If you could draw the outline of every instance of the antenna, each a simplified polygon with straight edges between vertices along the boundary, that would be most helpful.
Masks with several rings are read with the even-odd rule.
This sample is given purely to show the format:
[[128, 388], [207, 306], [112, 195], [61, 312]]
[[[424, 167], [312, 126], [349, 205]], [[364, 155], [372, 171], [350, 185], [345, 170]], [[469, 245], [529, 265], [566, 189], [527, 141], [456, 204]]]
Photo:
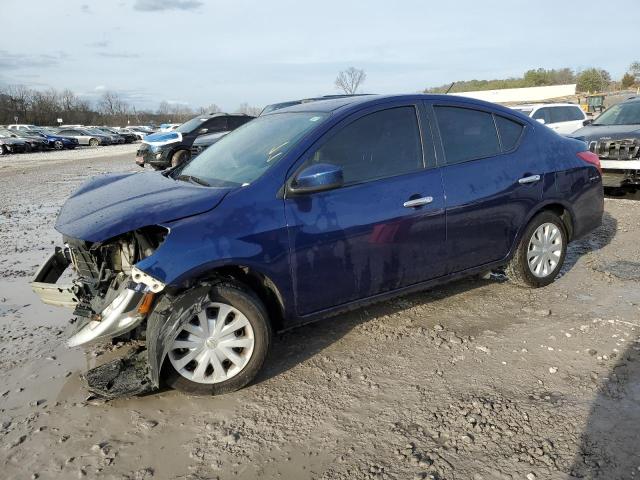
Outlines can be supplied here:
[[447, 90], [446, 90], [445, 94], [448, 94], [454, 86], [456, 84], [455, 80], [454, 83], [453, 81]]

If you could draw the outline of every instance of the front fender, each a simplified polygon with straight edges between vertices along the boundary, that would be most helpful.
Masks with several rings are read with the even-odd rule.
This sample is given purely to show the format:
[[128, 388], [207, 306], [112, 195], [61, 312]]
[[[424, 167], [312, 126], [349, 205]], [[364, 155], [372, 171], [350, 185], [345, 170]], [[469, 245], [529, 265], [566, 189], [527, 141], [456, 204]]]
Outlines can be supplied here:
[[213, 283], [204, 283], [177, 296], [166, 294], [159, 300], [147, 320], [147, 331], [146, 335], [147, 353], [149, 368], [149, 376], [155, 388], [160, 386], [160, 374], [163, 362], [168, 352], [169, 346], [180, 328], [202, 309], [202, 304], [207, 301], [209, 292]]

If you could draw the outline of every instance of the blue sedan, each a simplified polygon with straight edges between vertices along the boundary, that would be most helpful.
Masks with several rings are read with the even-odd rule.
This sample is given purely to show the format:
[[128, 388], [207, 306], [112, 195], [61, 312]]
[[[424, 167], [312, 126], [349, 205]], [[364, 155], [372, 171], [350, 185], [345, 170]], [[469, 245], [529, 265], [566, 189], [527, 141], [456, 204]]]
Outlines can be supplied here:
[[[262, 367], [273, 333], [370, 303], [464, 277], [501, 269], [518, 286], [537, 288], [551, 284], [561, 270], [569, 242], [586, 235], [602, 223], [603, 191], [599, 161], [583, 142], [559, 136], [549, 128], [506, 107], [461, 97], [421, 95], [348, 97], [304, 103], [268, 113], [233, 131], [189, 162], [165, 172], [119, 173], [95, 178], [74, 193], [61, 210], [55, 227], [64, 236], [66, 247], [57, 249], [36, 275], [32, 288], [48, 303], [71, 306], [81, 321], [68, 343], [74, 346], [131, 332], [128, 338], [145, 338], [151, 386], [166, 385], [192, 393], [219, 394], [246, 386]], [[67, 290], [54, 283], [71, 262], [79, 279]]]
[[49, 147], [57, 150], [68, 149], [73, 149], [77, 147], [78, 143], [77, 139], [63, 136], [57, 134], [56, 132], [42, 128], [33, 129], [28, 132], [30, 134], [36, 134], [43, 138], [47, 141]]

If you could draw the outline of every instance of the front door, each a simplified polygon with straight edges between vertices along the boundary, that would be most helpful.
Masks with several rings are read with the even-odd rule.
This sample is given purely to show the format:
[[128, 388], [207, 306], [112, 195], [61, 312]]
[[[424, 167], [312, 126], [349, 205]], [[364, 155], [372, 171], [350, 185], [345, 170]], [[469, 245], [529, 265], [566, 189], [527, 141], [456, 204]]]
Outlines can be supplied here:
[[[304, 162], [305, 166], [315, 163], [331, 163], [343, 168], [345, 185], [337, 189], [284, 199], [288, 225], [293, 283], [298, 315], [307, 315], [442, 275], [445, 271], [445, 237], [444, 198], [440, 170], [425, 165], [420, 132], [419, 111], [417, 105], [402, 105], [351, 117], [334, 128], [318, 142]], [[430, 134], [425, 148], [433, 149]]]

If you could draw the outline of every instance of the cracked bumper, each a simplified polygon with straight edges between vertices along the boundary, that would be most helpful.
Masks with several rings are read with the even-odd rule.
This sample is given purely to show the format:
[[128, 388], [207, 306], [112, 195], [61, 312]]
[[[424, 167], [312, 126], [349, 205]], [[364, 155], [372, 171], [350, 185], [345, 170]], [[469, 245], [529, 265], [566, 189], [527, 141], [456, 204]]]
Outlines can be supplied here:
[[[126, 333], [136, 327], [145, 318], [153, 301], [154, 292], [147, 285], [129, 280], [123, 283], [111, 301], [99, 314], [95, 314], [91, 318], [81, 317], [80, 326], [67, 342], [68, 346], [72, 347], [82, 345], [96, 340], [113, 337]], [[45, 304], [73, 308], [77, 306], [79, 302], [73, 284], [57, 284], [59, 279], [71, 263], [61, 247], [57, 247], [54, 252], [40, 268], [32, 280], [31, 285], [33, 290]], [[151, 282], [157, 289], [158, 284]], [[145, 277], [143, 281], [149, 281], [149, 279]]]

